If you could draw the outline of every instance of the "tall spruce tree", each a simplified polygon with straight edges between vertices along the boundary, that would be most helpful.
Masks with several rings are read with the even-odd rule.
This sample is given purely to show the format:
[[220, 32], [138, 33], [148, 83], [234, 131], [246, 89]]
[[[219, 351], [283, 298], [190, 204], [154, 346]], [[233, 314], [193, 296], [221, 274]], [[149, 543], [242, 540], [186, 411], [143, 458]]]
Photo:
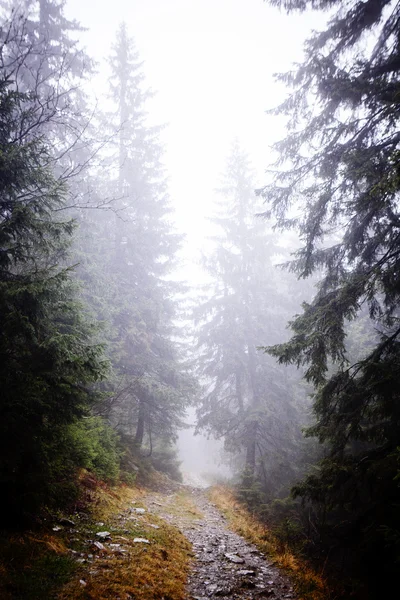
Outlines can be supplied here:
[[[0, 5], [3, 19], [8, 20], [12, 14], [11, 28], [18, 27], [19, 33], [17, 45], [11, 43], [9, 49], [10, 57], [14, 51], [19, 55], [25, 54], [24, 59], [18, 63], [18, 76], [15, 82], [20, 92], [29, 91], [42, 99], [53, 112], [52, 126], [46, 134], [58, 136], [58, 153], [66, 149], [61, 145], [62, 137], [75, 139], [79, 130], [77, 123], [82, 121], [83, 104], [82, 79], [93, 71], [93, 63], [80, 47], [76, 37], [83, 28], [76, 21], [69, 21], [64, 14], [65, 0], [1, 0]], [[14, 41], [5, 28], [2, 35], [8, 37], [8, 43]], [[64, 129], [63, 137], [60, 131]]]
[[[198, 411], [200, 427], [224, 439], [226, 449], [242, 456], [242, 467], [245, 471], [247, 484], [258, 482], [267, 496], [280, 493], [289, 481], [293, 482], [298, 464], [295, 458], [300, 437], [299, 408], [296, 404], [295, 380], [269, 358], [258, 351], [258, 346], [267, 338], [272, 344], [282, 335], [290, 307], [294, 307], [293, 298], [289, 298], [289, 281], [273, 265], [273, 255], [277, 253], [264, 222], [254, 215], [259, 208], [254, 192], [254, 180], [247, 157], [235, 141], [228, 162], [220, 191], [221, 199], [217, 216], [211, 219], [219, 232], [213, 239], [215, 248], [203, 263], [212, 280], [205, 299], [193, 310], [197, 326], [198, 374], [205, 383], [205, 392]], [[280, 473], [283, 464], [285, 473]]]
[[[67, 181], [70, 199], [68, 203], [70, 207], [91, 207], [102, 202], [97, 198], [93, 199], [88, 192], [93, 186], [89, 180], [88, 173], [99, 147], [104, 144], [104, 137], [93, 129], [93, 109], [90, 105], [89, 97], [84, 91], [84, 83], [94, 70], [94, 63], [79, 45], [79, 34], [83, 29], [77, 21], [67, 19], [64, 13], [66, 0], [1, 0], [0, 5], [5, 18], [13, 15], [12, 23], [17, 23], [21, 33], [14, 48], [17, 56], [24, 52], [24, 60], [18, 64], [18, 71], [15, 83], [19, 92], [28, 92], [36, 97], [38, 115], [44, 107], [46, 114], [52, 113], [51, 124], [42, 123], [43, 131], [51, 142], [53, 165], [58, 177]], [[84, 213], [74, 210], [73, 216], [81, 221], [84, 217]], [[13, 44], [9, 44], [9, 52], [12, 52]]]
[[[346, 564], [365, 563], [381, 586], [383, 577], [377, 577], [378, 568], [393, 574], [400, 555], [399, 481], [400, 411], [400, 333], [399, 312], [400, 294], [399, 131], [400, 3], [387, 0], [313, 2], [295, 0], [270, 2], [292, 12], [315, 8], [332, 11], [324, 31], [314, 33], [306, 43], [304, 62], [292, 72], [279, 77], [294, 89], [276, 112], [288, 116], [288, 136], [277, 145], [280, 165], [273, 181], [261, 191], [268, 206], [267, 216], [274, 214], [281, 229], [296, 227], [304, 244], [290, 266], [303, 278], [320, 269], [322, 274], [317, 295], [292, 322], [293, 337], [289, 342], [268, 349], [282, 363], [307, 365], [306, 378], [315, 385], [314, 407], [316, 423], [308, 432], [327, 445], [329, 451], [318, 470], [295, 488], [295, 492], [321, 507], [321, 534], [333, 550], [345, 546], [353, 559]], [[346, 345], [346, 326], [366, 306], [378, 335], [371, 350], [361, 357], [352, 355]]]
[[[68, 245], [74, 226], [72, 220], [59, 218], [59, 209], [63, 207], [67, 193], [65, 183], [55, 176], [52, 169], [52, 150], [44, 134], [53, 117], [53, 112], [45, 102], [41, 103], [34, 90], [21, 92], [16, 85], [20, 65], [27, 59], [20, 19], [3, 28], [8, 33], [0, 48], [1, 71], [0, 80], [0, 266], [0, 389], [0, 488], [8, 521], [33, 513], [43, 503], [49, 505], [56, 496], [60, 499], [60, 489], [70, 489], [70, 478], [75, 466], [69, 456], [68, 427], [86, 412], [95, 399], [92, 384], [104, 374], [105, 368], [101, 347], [91, 343], [91, 327], [86, 323], [72, 283], [70, 269], [64, 267]], [[20, 54], [16, 53], [21, 40]], [[32, 45], [32, 52], [40, 50]]]
[[174, 439], [191, 394], [192, 382], [180, 362], [176, 333], [173, 323], [176, 313], [175, 295], [180, 288], [168, 277], [174, 265], [174, 255], [180, 243], [180, 236], [176, 235], [168, 219], [171, 212], [161, 161], [162, 152], [159, 139], [159, 128], [147, 124], [146, 101], [152, 94], [144, 89], [142, 66], [132, 38], [128, 35], [126, 27], [123, 23], [119, 28], [110, 60], [110, 97], [112, 108], [105, 118], [105, 124], [116, 132], [114, 140], [114, 152], [109, 155], [108, 181], [103, 186], [115, 198], [113, 219], [105, 219], [103, 214], [98, 222], [99, 231], [105, 245], [102, 256], [110, 303], [108, 309], [111, 325], [109, 336], [111, 356], [115, 374], [115, 383], [109, 408], [109, 417], [136, 452], [150, 453], [157, 440], [169, 442]]

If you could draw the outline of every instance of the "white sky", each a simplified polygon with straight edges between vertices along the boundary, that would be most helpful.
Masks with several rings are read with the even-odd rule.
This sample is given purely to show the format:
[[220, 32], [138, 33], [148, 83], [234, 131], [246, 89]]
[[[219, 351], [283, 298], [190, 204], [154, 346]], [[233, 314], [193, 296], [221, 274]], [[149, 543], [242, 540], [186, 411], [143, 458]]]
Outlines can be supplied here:
[[135, 38], [138, 51], [144, 61], [146, 84], [158, 93], [148, 106], [153, 124], [169, 124], [161, 136], [165, 147], [165, 163], [169, 177], [171, 198], [175, 209], [178, 229], [187, 234], [186, 256], [194, 256], [203, 243], [208, 230], [206, 218], [212, 211], [212, 199], [232, 141], [237, 136], [250, 157], [262, 183], [262, 173], [271, 161], [269, 145], [283, 134], [282, 120], [265, 116], [265, 110], [276, 105], [286, 92], [273, 79], [273, 72], [289, 70], [293, 62], [301, 60], [302, 42], [313, 27], [317, 27], [317, 16], [312, 14], [288, 16], [260, 0], [112, 0], [67, 0], [66, 16], [75, 18], [90, 30], [81, 37], [89, 54], [101, 62], [109, 54], [118, 24], [125, 19], [130, 34]]

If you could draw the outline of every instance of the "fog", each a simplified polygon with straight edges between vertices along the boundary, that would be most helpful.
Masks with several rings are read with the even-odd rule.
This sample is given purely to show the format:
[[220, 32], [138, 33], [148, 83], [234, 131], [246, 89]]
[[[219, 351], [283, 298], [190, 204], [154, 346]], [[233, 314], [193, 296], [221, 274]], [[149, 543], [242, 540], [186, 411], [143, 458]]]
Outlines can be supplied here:
[[189, 409], [186, 416], [187, 422], [187, 428], [180, 431], [177, 444], [183, 477], [183, 481], [197, 485], [201, 485], [205, 486], [217, 482], [221, 482], [232, 477], [232, 471], [229, 465], [229, 458], [224, 451], [223, 442], [206, 436], [200, 433], [196, 433], [196, 413], [194, 409]]
[[[278, 105], [288, 92], [274, 80], [274, 73], [290, 69], [292, 62], [301, 58], [304, 37], [318, 22], [312, 15], [287, 15], [258, 0], [201, 0], [139, 0], [133, 3], [117, 0], [113, 4], [97, 2], [95, 11], [89, 2], [67, 0], [67, 14], [89, 28], [79, 36], [87, 50], [97, 61], [97, 75], [90, 78], [90, 93], [95, 95], [100, 106], [107, 102], [107, 80], [109, 72], [105, 58], [109, 53], [118, 25], [124, 20], [129, 35], [133, 36], [140, 58], [146, 85], [156, 92], [146, 105], [147, 122], [152, 125], [165, 125], [160, 135], [164, 150], [163, 160], [176, 230], [186, 236], [179, 252], [180, 265], [173, 276], [179, 280], [185, 280], [195, 295], [198, 284], [209, 280], [201, 263], [201, 255], [212, 253], [215, 246], [209, 240], [210, 235], [219, 235], [210, 220], [220, 199], [216, 190], [220, 185], [233, 139], [237, 141], [250, 163], [254, 188], [264, 183], [264, 171], [274, 159], [270, 146], [284, 134], [284, 121], [279, 117], [267, 115], [266, 111]], [[223, 477], [231, 473], [224, 447], [224, 430], [194, 434], [196, 417], [194, 409], [190, 409], [185, 418], [190, 427], [180, 431], [178, 446], [183, 473]], [[270, 259], [272, 263], [283, 257], [275, 250]], [[271, 342], [261, 337], [252, 341], [253, 345]], [[263, 207], [255, 204], [248, 210], [252, 215]], [[284, 337], [284, 316], [279, 330]], [[276, 238], [273, 243], [281, 246], [284, 240]]]
[[[185, 478], [210, 481], [249, 472], [268, 494], [282, 495], [301, 468], [296, 457], [302, 455], [301, 428], [309, 420], [307, 391], [300, 383], [301, 373], [282, 366], [262, 349], [288, 340], [287, 323], [313, 288], [277, 266], [299, 243], [293, 236], [276, 234], [271, 221], [255, 216], [265, 209], [255, 190], [266, 183], [266, 172], [276, 157], [270, 146], [284, 135], [286, 120], [270, 113], [289, 93], [273, 74], [290, 69], [293, 62], [301, 60], [304, 37], [319, 21], [310, 14], [288, 16], [260, 0], [143, 0], [88, 3], [76, 0], [9, 1], [2, 7], [9, 38], [3, 49], [4, 68], [23, 101], [12, 126], [33, 119], [25, 134], [41, 158], [49, 189], [47, 202], [35, 197], [49, 230], [43, 235], [35, 220], [37, 244], [26, 238], [26, 251], [32, 263], [45, 270], [42, 280], [52, 282], [52, 271], [72, 282], [69, 299], [83, 330], [72, 331], [68, 340], [86, 340], [94, 362], [88, 378], [86, 416], [104, 445], [103, 456], [113, 455], [114, 465], [103, 467], [128, 478], [149, 463], [179, 480], [179, 461]], [[52, 311], [64, 304], [54, 301]], [[85, 424], [78, 439], [85, 439]]]
[[273, 159], [269, 146], [284, 135], [284, 121], [279, 117], [266, 116], [266, 111], [278, 105], [288, 91], [274, 79], [274, 74], [290, 69], [294, 61], [301, 61], [303, 42], [308, 32], [322, 22], [321, 14], [288, 15], [259, 0], [137, 0], [133, 2], [117, 0], [110, 6], [107, 1], [96, 2], [96, 11], [89, 1], [67, 0], [67, 15], [77, 20], [89, 30], [80, 34], [81, 41], [98, 62], [98, 75], [90, 81], [91, 91], [95, 90], [101, 104], [104, 100], [108, 73], [105, 59], [110, 50], [118, 25], [125, 20], [130, 35], [134, 36], [143, 66], [146, 85], [156, 92], [147, 107], [150, 122], [157, 125], [166, 124], [161, 136], [165, 152], [163, 159], [168, 177], [169, 189], [175, 212], [174, 217], [178, 230], [187, 234], [181, 258], [185, 265], [184, 276], [191, 284], [194, 274], [196, 279], [203, 277], [196, 265], [210, 227], [208, 220], [215, 198], [215, 190], [233, 139], [238, 138], [250, 157], [257, 174], [257, 185], [264, 183], [263, 173]]

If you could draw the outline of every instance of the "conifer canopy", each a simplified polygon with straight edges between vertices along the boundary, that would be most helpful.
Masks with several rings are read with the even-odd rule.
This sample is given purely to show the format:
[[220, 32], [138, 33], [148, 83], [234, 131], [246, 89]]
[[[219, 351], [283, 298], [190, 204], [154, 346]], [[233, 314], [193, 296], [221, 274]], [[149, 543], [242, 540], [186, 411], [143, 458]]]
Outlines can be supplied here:
[[[265, 217], [274, 215], [278, 229], [296, 229], [302, 243], [289, 266], [302, 278], [318, 272], [321, 279], [315, 297], [291, 323], [293, 334], [290, 342], [267, 349], [281, 362], [307, 366], [305, 376], [315, 387], [314, 407], [316, 423], [308, 432], [327, 445], [328, 453], [319, 470], [295, 488], [295, 492], [331, 510], [336, 536], [345, 535], [352, 530], [352, 544], [364, 543], [359, 555], [364, 561], [372, 558], [376, 541], [385, 547], [386, 557], [398, 552], [395, 532], [399, 527], [398, 508], [398, 448], [400, 444], [400, 344], [399, 302], [400, 298], [400, 215], [399, 210], [400, 170], [399, 133], [400, 3], [385, 0], [349, 1], [304, 1], [270, 2], [290, 12], [314, 9], [329, 11], [325, 30], [313, 33], [306, 43], [304, 61], [291, 72], [279, 76], [293, 91], [273, 113], [288, 115], [287, 137], [276, 145], [279, 158], [270, 180], [260, 192], [266, 203]], [[377, 336], [361, 357], [352, 355], [346, 342], [347, 324], [366, 309]]]

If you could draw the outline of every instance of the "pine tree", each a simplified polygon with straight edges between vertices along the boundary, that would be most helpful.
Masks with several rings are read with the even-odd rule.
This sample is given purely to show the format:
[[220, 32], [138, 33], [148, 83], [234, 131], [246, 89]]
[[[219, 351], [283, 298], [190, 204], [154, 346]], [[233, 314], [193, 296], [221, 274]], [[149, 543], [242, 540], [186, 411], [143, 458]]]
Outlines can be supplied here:
[[91, 385], [104, 374], [106, 365], [101, 347], [91, 343], [91, 330], [77, 301], [69, 268], [60, 266], [66, 262], [68, 242], [75, 225], [70, 219], [57, 218], [58, 210], [63, 207], [67, 193], [65, 183], [54, 176], [51, 166], [51, 149], [43, 133], [43, 123], [50, 124], [53, 113], [45, 107], [38, 113], [36, 96], [27, 92], [22, 93], [15, 88], [16, 57], [21, 63], [25, 57], [24, 49], [16, 56], [17, 43], [21, 35], [16, 23], [9, 29], [13, 36], [1, 46], [0, 113], [0, 390], [0, 487], [8, 521], [33, 513], [44, 501], [48, 506], [56, 496], [60, 500], [60, 488], [70, 489], [70, 478], [76, 465], [69, 459], [68, 427], [84, 415], [96, 399]]
[[[247, 157], [235, 141], [229, 157], [222, 187], [218, 190], [221, 195], [218, 215], [211, 221], [217, 226], [220, 233], [213, 238], [215, 247], [210, 256], [205, 259], [205, 267], [212, 280], [207, 296], [193, 311], [197, 323], [198, 375], [205, 383], [205, 392], [199, 410], [199, 426], [224, 439], [226, 448], [233, 452], [242, 454], [247, 483], [262, 482], [263, 491], [268, 495], [280, 492], [296, 469], [294, 457], [300, 436], [299, 416], [294, 395], [294, 380], [285, 376], [272, 360], [257, 350], [264, 340], [277, 341], [282, 333], [289, 306], [293, 306], [287, 296], [289, 291], [287, 277], [281, 275], [271, 262], [276, 252], [264, 222], [254, 216], [258, 208], [254, 192], [254, 180]], [[278, 463], [285, 462], [286, 476], [276, 477]]]
[[143, 89], [142, 65], [132, 39], [128, 35], [126, 26], [121, 24], [110, 60], [110, 97], [114, 106], [106, 116], [105, 123], [115, 131], [114, 152], [109, 154], [108, 185], [109, 195], [115, 197], [113, 220], [101, 218], [101, 236], [104, 241], [103, 257], [110, 304], [107, 310], [111, 321], [109, 340], [115, 375], [115, 383], [109, 408], [109, 417], [137, 452], [151, 453], [153, 445], [163, 440], [167, 443], [174, 439], [192, 392], [193, 383], [180, 362], [176, 333], [173, 321], [176, 315], [175, 296], [180, 287], [168, 277], [174, 265], [174, 256], [181, 239], [174, 233], [168, 219], [171, 211], [161, 161], [162, 153], [159, 140], [159, 128], [147, 125], [146, 102], [151, 93]]
[[[280, 77], [294, 90], [276, 112], [288, 115], [288, 136], [278, 145], [280, 168], [276, 170], [274, 180], [262, 190], [262, 195], [281, 228], [295, 227], [299, 231], [303, 244], [291, 266], [303, 278], [320, 269], [322, 274], [317, 295], [292, 322], [293, 336], [289, 342], [269, 349], [280, 362], [307, 366], [306, 379], [315, 385], [314, 409], [317, 423], [308, 431], [329, 447], [329, 452], [317, 471], [296, 487], [295, 492], [321, 506], [321, 515], [330, 514], [329, 545], [345, 544], [377, 573], [376, 550], [386, 548], [379, 561], [390, 572], [394, 555], [400, 556], [398, 503], [400, 499], [398, 481], [400, 351], [399, 338], [399, 256], [399, 123], [400, 3], [391, 1], [307, 2], [294, 0], [290, 2], [272, 2], [292, 11], [316, 8], [334, 11], [324, 31], [314, 33], [306, 43], [304, 62], [296, 70]], [[346, 326], [366, 306], [378, 334], [372, 349], [360, 359], [350, 353], [346, 343]]]
[[[11, 23], [11, 28], [19, 31], [18, 44], [13, 46], [19, 54], [25, 53], [25, 59], [18, 66], [18, 77], [16, 81], [19, 91], [34, 90], [37, 96], [51, 100], [59, 112], [58, 119], [60, 123], [65, 110], [68, 109], [69, 122], [76, 115], [76, 108], [82, 96], [80, 81], [93, 71], [93, 62], [79, 46], [77, 38], [83, 29], [77, 21], [69, 21], [64, 14], [65, 0], [1, 0], [0, 5], [4, 21]], [[3, 32], [7, 36], [7, 26]], [[54, 118], [54, 127], [58, 121]], [[13, 52], [9, 47], [9, 53]]]
[[[93, 202], [84, 196], [89, 182], [82, 182], [99, 146], [103, 143], [98, 135], [96, 142], [92, 122], [93, 117], [88, 97], [83, 90], [83, 83], [93, 72], [94, 67], [93, 62], [79, 46], [79, 34], [83, 29], [78, 22], [68, 20], [64, 14], [65, 0], [2, 0], [1, 5], [5, 21], [11, 18], [11, 29], [3, 28], [7, 37], [8, 53], [11, 57], [14, 53], [18, 68], [15, 72], [15, 87], [22, 93], [26, 92], [36, 99], [36, 108], [38, 115], [42, 112], [52, 116], [51, 123], [42, 122], [42, 128], [52, 146], [53, 167], [68, 184], [70, 206], [93, 206]], [[17, 60], [24, 53], [24, 61]], [[83, 218], [75, 211], [74, 217]], [[18, 28], [18, 35], [13, 31]]]

